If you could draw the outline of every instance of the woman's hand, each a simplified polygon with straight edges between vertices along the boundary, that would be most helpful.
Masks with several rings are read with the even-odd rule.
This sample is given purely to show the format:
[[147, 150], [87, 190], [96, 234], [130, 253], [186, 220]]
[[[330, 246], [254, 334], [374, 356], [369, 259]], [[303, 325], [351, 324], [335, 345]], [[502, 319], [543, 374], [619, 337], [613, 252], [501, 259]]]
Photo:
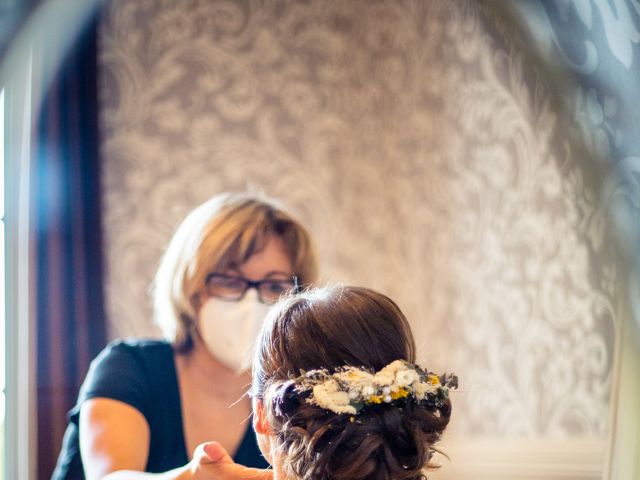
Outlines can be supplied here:
[[195, 450], [191, 462], [187, 465], [187, 469], [180, 478], [192, 480], [273, 480], [273, 470], [258, 469], [246, 467], [235, 463], [223, 447], [217, 442], [207, 442], [199, 445]]

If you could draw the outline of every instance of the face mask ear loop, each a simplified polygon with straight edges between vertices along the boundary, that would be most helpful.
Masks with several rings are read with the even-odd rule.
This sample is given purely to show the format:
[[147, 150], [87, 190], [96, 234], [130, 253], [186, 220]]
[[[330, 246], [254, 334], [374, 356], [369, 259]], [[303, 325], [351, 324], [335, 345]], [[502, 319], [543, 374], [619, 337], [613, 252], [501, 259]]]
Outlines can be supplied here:
[[189, 321], [189, 325], [188, 330], [192, 342], [195, 342], [196, 338], [198, 339], [200, 343], [206, 345], [206, 343], [202, 334], [199, 327], [197, 317], [195, 319]]
[[197, 327], [197, 321], [199, 313], [201, 309], [206, 302], [210, 297], [207, 293], [206, 289], [202, 288], [191, 295], [190, 299], [190, 303], [193, 313], [190, 323], [192, 327]]
[[[251, 289], [255, 292], [246, 292], [245, 297], [242, 301], [250, 302], [253, 306], [251, 313], [251, 336], [253, 340], [247, 351], [243, 352], [245, 360], [244, 363], [244, 369], [249, 370], [251, 366], [254, 352], [257, 347], [256, 344], [265, 319], [271, 305], [261, 302], [258, 291], [255, 289]], [[251, 294], [250, 298], [246, 299], [246, 295]]]

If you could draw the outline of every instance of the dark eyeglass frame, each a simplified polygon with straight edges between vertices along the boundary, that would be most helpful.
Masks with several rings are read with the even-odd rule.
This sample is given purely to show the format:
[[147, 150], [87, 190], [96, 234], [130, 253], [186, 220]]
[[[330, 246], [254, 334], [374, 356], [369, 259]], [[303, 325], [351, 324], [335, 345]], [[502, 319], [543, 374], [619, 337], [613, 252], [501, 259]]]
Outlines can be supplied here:
[[[205, 279], [205, 290], [208, 296], [220, 299], [224, 301], [234, 302], [242, 300], [249, 289], [254, 288], [256, 291], [260, 302], [269, 305], [273, 304], [278, 300], [265, 300], [260, 287], [265, 284], [282, 283], [291, 283], [292, 289], [289, 291], [293, 294], [299, 293], [301, 290], [296, 274], [286, 279], [269, 278], [253, 281], [242, 276], [218, 272], [212, 272], [207, 275]], [[238, 281], [244, 284], [244, 290], [237, 296], [223, 296], [213, 293], [209, 285], [214, 278]]]

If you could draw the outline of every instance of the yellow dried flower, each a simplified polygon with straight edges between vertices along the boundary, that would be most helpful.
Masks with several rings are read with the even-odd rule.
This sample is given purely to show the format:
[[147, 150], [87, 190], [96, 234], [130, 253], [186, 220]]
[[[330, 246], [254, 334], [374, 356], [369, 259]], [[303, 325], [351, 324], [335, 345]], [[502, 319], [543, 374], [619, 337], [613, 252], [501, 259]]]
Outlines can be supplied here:
[[407, 397], [409, 394], [408, 390], [402, 388], [392, 393], [391, 392], [391, 396], [392, 400], [396, 400], [402, 398]]
[[435, 385], [440, 385], [440, 380], [438, 376], [436, 375], [431, 374], [429, 375], [428, 376], [428, 380], [430, 384]]

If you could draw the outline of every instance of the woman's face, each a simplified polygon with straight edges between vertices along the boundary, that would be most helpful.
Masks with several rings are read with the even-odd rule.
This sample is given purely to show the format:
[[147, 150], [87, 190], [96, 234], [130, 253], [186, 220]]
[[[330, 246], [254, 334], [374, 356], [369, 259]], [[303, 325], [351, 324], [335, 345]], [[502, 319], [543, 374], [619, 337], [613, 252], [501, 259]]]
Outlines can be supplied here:
[[[218, 280], [208, 285], [197, 314], [197, 332], [204, 345], [214, 359], [231, 370], [239, 374], [247, 372], [251, 365], [255, 343], [268, 312], [271, 303], [277, 299], [281, 293], [286, 291], [293, 274], [293, 268], [281, 237], [271, 235], [266, 240], [264, 247], [253, 255], [244, 263], [211, 273]], [[251, 282], [262, 282], [257, 285]]]

